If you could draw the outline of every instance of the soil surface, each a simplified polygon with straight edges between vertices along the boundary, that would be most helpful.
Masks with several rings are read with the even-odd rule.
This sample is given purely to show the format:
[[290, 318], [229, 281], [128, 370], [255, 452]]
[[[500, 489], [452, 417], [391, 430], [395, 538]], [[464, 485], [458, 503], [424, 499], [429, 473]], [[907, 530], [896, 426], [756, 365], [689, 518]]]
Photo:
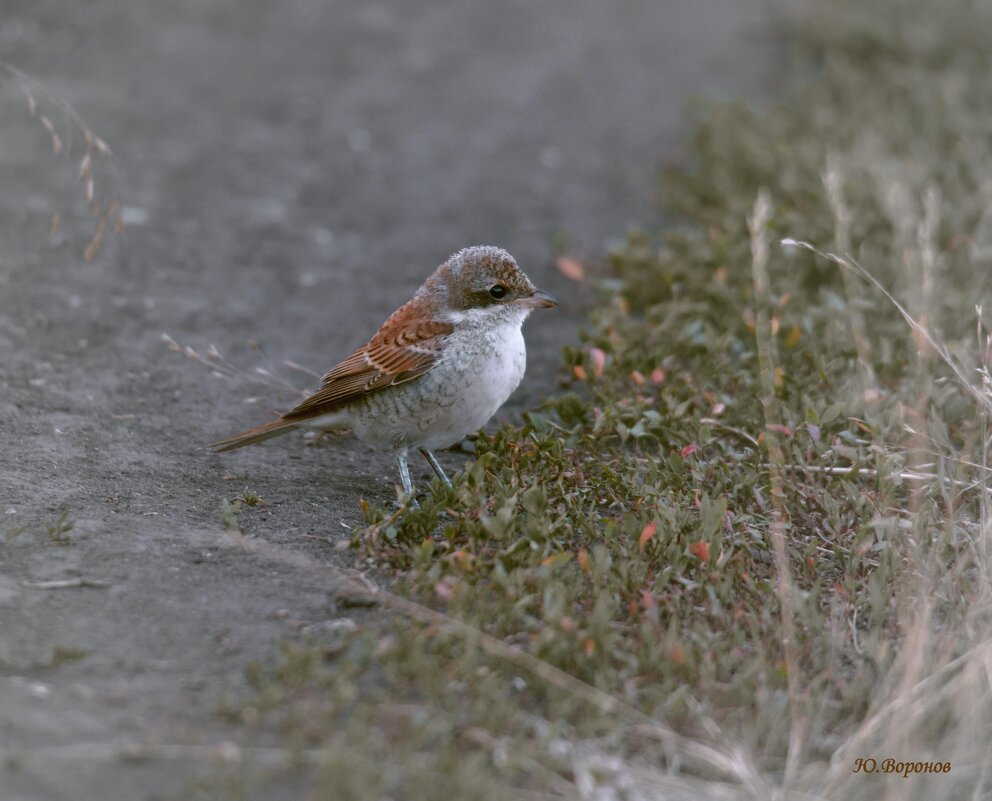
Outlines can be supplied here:
[[[510, 250], [537, 285], [559, 296], [562, 305], [527, 322], [530, 367], [523, 385], [501, 414], [509, 420], [557, 389], [562, 345], [575, 342], [589, 299], [554, 269], [553, 253], [563, 243], [594, 260], [631, 224], [657, 227], [657, 167], [679, 155], [686, 101], [697, 95], [767, 97], [781, 62], [768, 3], [761, 0], [632, 0], [620, 6], [593, 0], [331, 3], [324, 0], [129, 0], [7, 0], [0, 24], [0, 57], [33, 75], [76, 110], [113, 149], [117, 189], [99, 173], [96, 192], [116, 191], [129, 226], [87, 263], [82, 256], [92, 229], [78, 175], [83, 143], [78, 129], [57, 157], [14, 80], [0, 86], [1, 249], [0, 254], [0, 800], [169, 798], [217, 742], [250, 736], [226, 728], [217, 706], [245, 691], [243, 668], [251, 659], [272, 662], [279, 642], [309, 627], [331, 627], [340, 614], [322, 574], [244, 546], [225, 529], [221, 504], [250, 490], [265, 502], [236, 514], [247, 539], [300, 553], [315, 562], [348, 566], [352, 558], [338, 546], [361, 521], [359, 497], [388, 505], [397, 479], [393, 459], [346, 437], [306, 449], [299, 433], [223, 456], [204, 451], [204, 444], [268, 419], [271, 410], [292, 405], [295, 393], [225, 378], [164, 345], [163, 331], [204, 356], [212, 344], [247, 377], [270, 364], [300, 390], [314, 379], [283, 364], [288, 359], [321, 373], [364, 341], [448, 254], [468, 244], [498, 244]], [[148, 759], [121, 759], [121, 747], [164, 744]], [[440, 459], [456, 471], [466, 456], [448, 451]], [[413, 476], [423, 486], [430, 473], [418, 459]], [[56, 111], [51, 119], [64, 133], [67, 117]], [[48, 233], [57, 210], [62, 228]]]

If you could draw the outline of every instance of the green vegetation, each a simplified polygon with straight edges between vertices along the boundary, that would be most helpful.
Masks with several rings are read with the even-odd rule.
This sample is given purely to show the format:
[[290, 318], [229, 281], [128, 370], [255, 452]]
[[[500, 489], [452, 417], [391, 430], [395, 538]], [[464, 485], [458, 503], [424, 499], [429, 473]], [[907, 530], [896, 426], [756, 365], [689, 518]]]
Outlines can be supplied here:
[[224, 529], [230, 531], [240, 531], [239, 515], [241, 504], [240, 499], [230, 500], [224, 497], [221, 504], [221, 522]]
[[[990, 345], [981, 313], [992, 249], [992, 123], [987, 101], [992, 17], [964, 0], [944, 3], [938, 13], [921, 1], [818, 3], [789, 36], [800, 43], [810, 72], [789, 102], [769, 112], [726, 106], [705, 109], [695, 139], [695, 165], [664, 176], [668, 208], [686, 224], [658, 239], [639, 233], [612, 254], [609, 274], [596, 283], [602, 299], [583, 345], [564, 354], [575, 390], [528, 414], [524, 426], [478, 440], [475, 459], [449, 490], [436, 482], [420, 507], [399, 515], [365, 507], [369, 525], [353, 542], [363, 559], [386, 574], [395, 592], [441, 613], [359, 626], [332, 641], [287, 646], [274, 672], [254, 667], [244, 721], [279, 721], [296, 753], [314, 755], [316, 796], [342, 798], [509, 798], [532, 792], [567, 798], [649, 798], [687, 787], [687, 797], [707, 797], [707, 781], [736, 782], [742, 797], [769, 798], [777, 788], [817, 797], [981, 797], [992, 725], [988, 456], [992, 386], [986, 368]], [[914, 776], [853, 774], [857, 759], [952, 763], [951, 772]], [[833, 260], [782, 240], [787, 237], [851, 256]], [[855, 259], [906, 311], [858, 273]]]
[[25, 525], [6, 530], [3, 539], [4, 543], [8, 543], [12, 542], [25, 531], [28, 529]]
[[245, 504], [250, 507], [254, 507], [264, 505], [264, 500], [254, 492], [247, 488], [245, 488], [240, 499]]
[[69, 545], [72, 541], [68, 534], [75, 528], [75, 523], [70, 517], [68, 511], [63, 511], [57, 519], [51, 524], [46, 527], [46, 534], [51, 542], [58, 545]]
[[64, 664], [75, 662], [84, 659], [89, 655], [89, 651], [82, 648], [70, 645], [64, 645], [56, 643], [53, 647], [50, 662], [50, 666], [54, 668], [58, 667]]

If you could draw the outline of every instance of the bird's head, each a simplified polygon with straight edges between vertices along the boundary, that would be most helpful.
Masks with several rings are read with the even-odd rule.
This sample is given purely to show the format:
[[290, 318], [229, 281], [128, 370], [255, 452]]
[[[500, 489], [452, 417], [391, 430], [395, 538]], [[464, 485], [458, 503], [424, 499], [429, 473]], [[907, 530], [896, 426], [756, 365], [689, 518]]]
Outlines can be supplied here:
[[517, 320], [522, 322], [533, 309], [554, 307], [558, 303], [551, 295], [535, 287], [506, 250], [490, 246], [477, 246], [464, 249], [452, 255], [429, 279], [428, 284], [435, 283], [439, 290], [442, 285], [445, 302], [444, 314], [450, 322], [458, 323]]

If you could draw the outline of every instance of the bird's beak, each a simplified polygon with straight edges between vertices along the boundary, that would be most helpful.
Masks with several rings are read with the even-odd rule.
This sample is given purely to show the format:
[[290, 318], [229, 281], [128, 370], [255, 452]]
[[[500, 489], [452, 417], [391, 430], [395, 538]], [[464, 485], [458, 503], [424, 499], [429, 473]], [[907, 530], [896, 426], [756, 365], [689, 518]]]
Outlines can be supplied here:
[[556, 299], [548, 293], [542, 290], [536, 289], [531, 296], [521, 300], [522, 305], [529, 308], [550, 308], [558, 305]]

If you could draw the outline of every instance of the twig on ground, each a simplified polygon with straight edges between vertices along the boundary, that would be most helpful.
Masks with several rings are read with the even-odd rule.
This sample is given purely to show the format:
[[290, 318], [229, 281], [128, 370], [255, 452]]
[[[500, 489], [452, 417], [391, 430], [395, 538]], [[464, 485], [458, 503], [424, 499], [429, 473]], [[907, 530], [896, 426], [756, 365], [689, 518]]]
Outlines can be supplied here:
[[34, 582], [24, 581], [23, 585], [31, 588], [48, 590], [76, 588], [107, 588], [113, 586], [112, 582], [99, 579], [91, 579], [80, 577], [79, 578]]
[[[873, 468], [864, 468], [810, 465], [784, 463], [779, 467], [790, 472], [800, 472], [842, 476], [857, 476], [875, 478], [886, 475]], [[934, 473], [925, 473], [917, 471], [901, 471], [890, 475], [908, 481], [940, 481], [948, 484], [966, 489], [983, 488], [987, 493], [992, 493], [992, 488], [985, 486], [983, 482], [970, 482], [953, 479]], [[763, 467], [769, 469], [773, 466], [766, 462]]]

